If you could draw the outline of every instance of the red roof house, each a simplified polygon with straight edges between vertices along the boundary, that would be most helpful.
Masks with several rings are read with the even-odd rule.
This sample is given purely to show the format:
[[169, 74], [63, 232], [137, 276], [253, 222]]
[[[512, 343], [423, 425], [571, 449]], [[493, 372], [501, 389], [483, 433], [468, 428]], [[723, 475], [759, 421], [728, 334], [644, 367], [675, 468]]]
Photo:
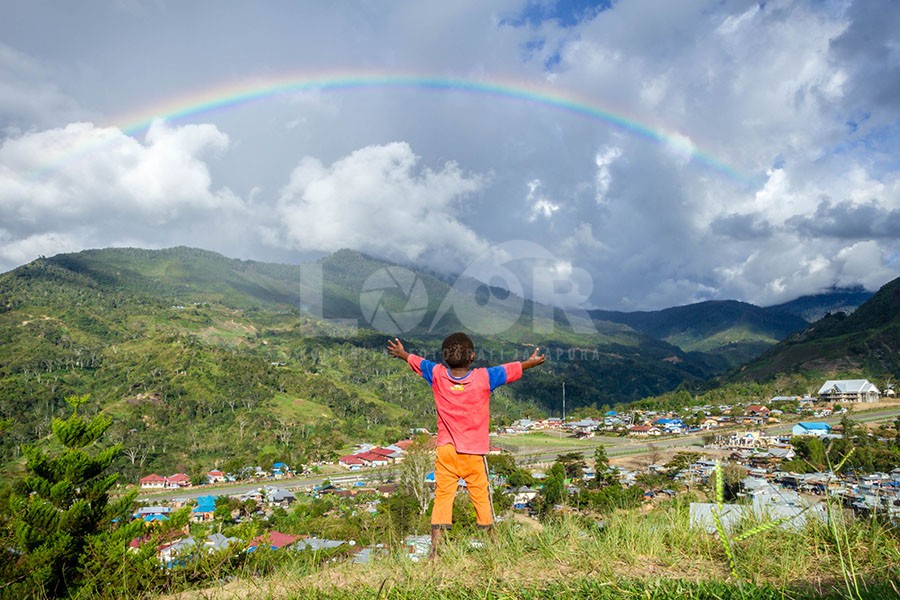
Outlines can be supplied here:
[[182, 473], [178, 473], [166, 478], [166, 483], [167, 487], [173, 488], [190, 487], [191, 485], [190, 477], [186, 474]]
[[139, 484], [141, 488], [164, 488], [166, 485], [166, 478], [165, 478], [154, 473], [140, 479]]
[[258, 536], [251, 541], [250, 546], [251, 548], [263, 545], [267, 545], [273, 549], [278, 549], [294, 543], [304, 536], [298, 535], [291, 535], [276, 531], [272, 531]]

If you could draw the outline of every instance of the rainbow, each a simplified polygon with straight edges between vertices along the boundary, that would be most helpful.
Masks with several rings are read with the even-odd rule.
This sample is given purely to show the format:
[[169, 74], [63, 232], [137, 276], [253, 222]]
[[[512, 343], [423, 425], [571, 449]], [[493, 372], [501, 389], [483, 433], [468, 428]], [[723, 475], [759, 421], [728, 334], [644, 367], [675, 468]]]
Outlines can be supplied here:
[[[203, 90], [125, 115], [113, 119], [110, 125], [118, 128], [128, 135], [135, 136], [148, 129], [154, 120], [179, 121], [191, 119], [288, 94], [319, 92], [326, 93], [370, 89], [407, 89], [434, 92], [453, 92], [532, 104], [588, 118], [655, 142], [661, 143], [689, 154], [691, 159], [710, 167], [732, 179], [744, 184], [751, 184], [751, 178], [730, 165], [695, 146], [685, 144], [683, 137], [652, 127], [637, 120], [610, 111], [574, 94], [516, 82], [501, 82], [429, 75], [369, 73], [343, 73], [335, 75], [317, 75], [299, 74], [239, 82], [216, 88]], [[55, 160], [53, 165], [44, 165], [41, 172], [47, 172], [76, 154], [83, 155], [94, 148], [69, 153], [61, 160]]]

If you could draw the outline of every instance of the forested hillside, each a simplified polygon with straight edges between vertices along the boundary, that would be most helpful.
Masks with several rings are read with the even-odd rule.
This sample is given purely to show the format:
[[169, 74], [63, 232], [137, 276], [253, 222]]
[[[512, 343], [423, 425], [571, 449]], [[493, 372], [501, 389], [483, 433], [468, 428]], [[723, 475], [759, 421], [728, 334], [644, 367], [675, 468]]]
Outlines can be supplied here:
[[[316, 290], [301, 267], [231, 260], [213, 253], [185, 248], [156, 251], [129, 249], [97, 250], [40, 259], [0, 276], [0, 411], [4, 432], [0, 440], [0, 460], [16, 462], [22, 444], [47, 436], [51, 418], [59, 415], [67, 396], [89, 394], [92, 400], [81, 409], [87, 414], [102, 411], [113, 418], [109, 441], [124, 443], [126, 455], [118, 469], [130, 479], [152, 470], [203, 472], [213, 465], [261, 463], [284, 460], [293, 464], [333, 456], [353, 441], [390, 442], [405, 435], [410, 427], [434, 427], [430, 391], [399, 362], [390, 360], [382, 350], [388, 335], [367, 329], [359, 311], [360, 285], [373, 270], [387, 265], [355, 253], [341, 252], [320, 262], [325, 286]], [[686, 381], [700, 381], [720, 366], [616, 324], [601, 324], [594, 335], [576, 334], [562, 323], [550, 333], [535, 337], [527, 309], [519, 322], [501, 335], [475, 336], [481, 365], [523, 358], [535, 343], [545, 347], [552, 360], [517, 385], [500, 390], [493, 403], [498, 422], [529, 414], [561, 414], [561, 383], [566, 382], [568, 407], [601, 406], [636, 400], [672, 389]], [[447, 328], [458, 327], [451, 312], [434, 332], [419, 328], [404, 336], [411, 350], [434, 352]], [[423, 274], [431, 298], [441, 299], [449, 285]], [[350, 328], [337, 319], [354, 318]]]
[[802, 317], [779, 309], [761, 308], [747, 303], [735, 301], [709, 301], [655, 311], [622, 312], [591, 310], [591, 315], [596, 318], [625, 324], [646, 335], [666, 341], [686, 351], [704, 352], [724, 359], [732, 366], [740, 365], [757, 356], [776, 343], [791, 334], [806, 327], [807, 323]]

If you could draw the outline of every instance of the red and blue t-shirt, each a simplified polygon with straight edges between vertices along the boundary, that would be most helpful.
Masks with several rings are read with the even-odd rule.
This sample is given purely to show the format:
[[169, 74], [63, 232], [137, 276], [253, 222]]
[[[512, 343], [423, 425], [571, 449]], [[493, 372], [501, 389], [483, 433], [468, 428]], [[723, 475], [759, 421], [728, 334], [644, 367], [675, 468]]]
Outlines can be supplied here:
[[406, 362], [432, 386], [437, 412], [437, 446], [452, 443], [460, 454], [487, 454], [489, 450], [489, 404], [491, 392], [498, 386], [518, 380], [522, 375], [521, 361], [492, 367], [472, 369], [464, 377], [452, 377], [447, 366], [410, 354]]

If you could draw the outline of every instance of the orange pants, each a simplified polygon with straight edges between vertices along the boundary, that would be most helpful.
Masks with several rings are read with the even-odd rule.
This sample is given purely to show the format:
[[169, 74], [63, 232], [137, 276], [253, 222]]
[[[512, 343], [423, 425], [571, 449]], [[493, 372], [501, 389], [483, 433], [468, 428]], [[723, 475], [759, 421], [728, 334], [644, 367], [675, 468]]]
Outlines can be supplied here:
[[482, 455], [466, 454], [457, 453], [456, 448], [451, 444], [437, 446], [435, 469], [435, 498], [431, 521], [433, 527], [450, 527], [452, 523], [452, 515], [453, 505], [460, 477], [466, 482], [468, 493], [476, 511], [477, 524], [483, 528], [493, 525], [494, 517], [486, 457]]

